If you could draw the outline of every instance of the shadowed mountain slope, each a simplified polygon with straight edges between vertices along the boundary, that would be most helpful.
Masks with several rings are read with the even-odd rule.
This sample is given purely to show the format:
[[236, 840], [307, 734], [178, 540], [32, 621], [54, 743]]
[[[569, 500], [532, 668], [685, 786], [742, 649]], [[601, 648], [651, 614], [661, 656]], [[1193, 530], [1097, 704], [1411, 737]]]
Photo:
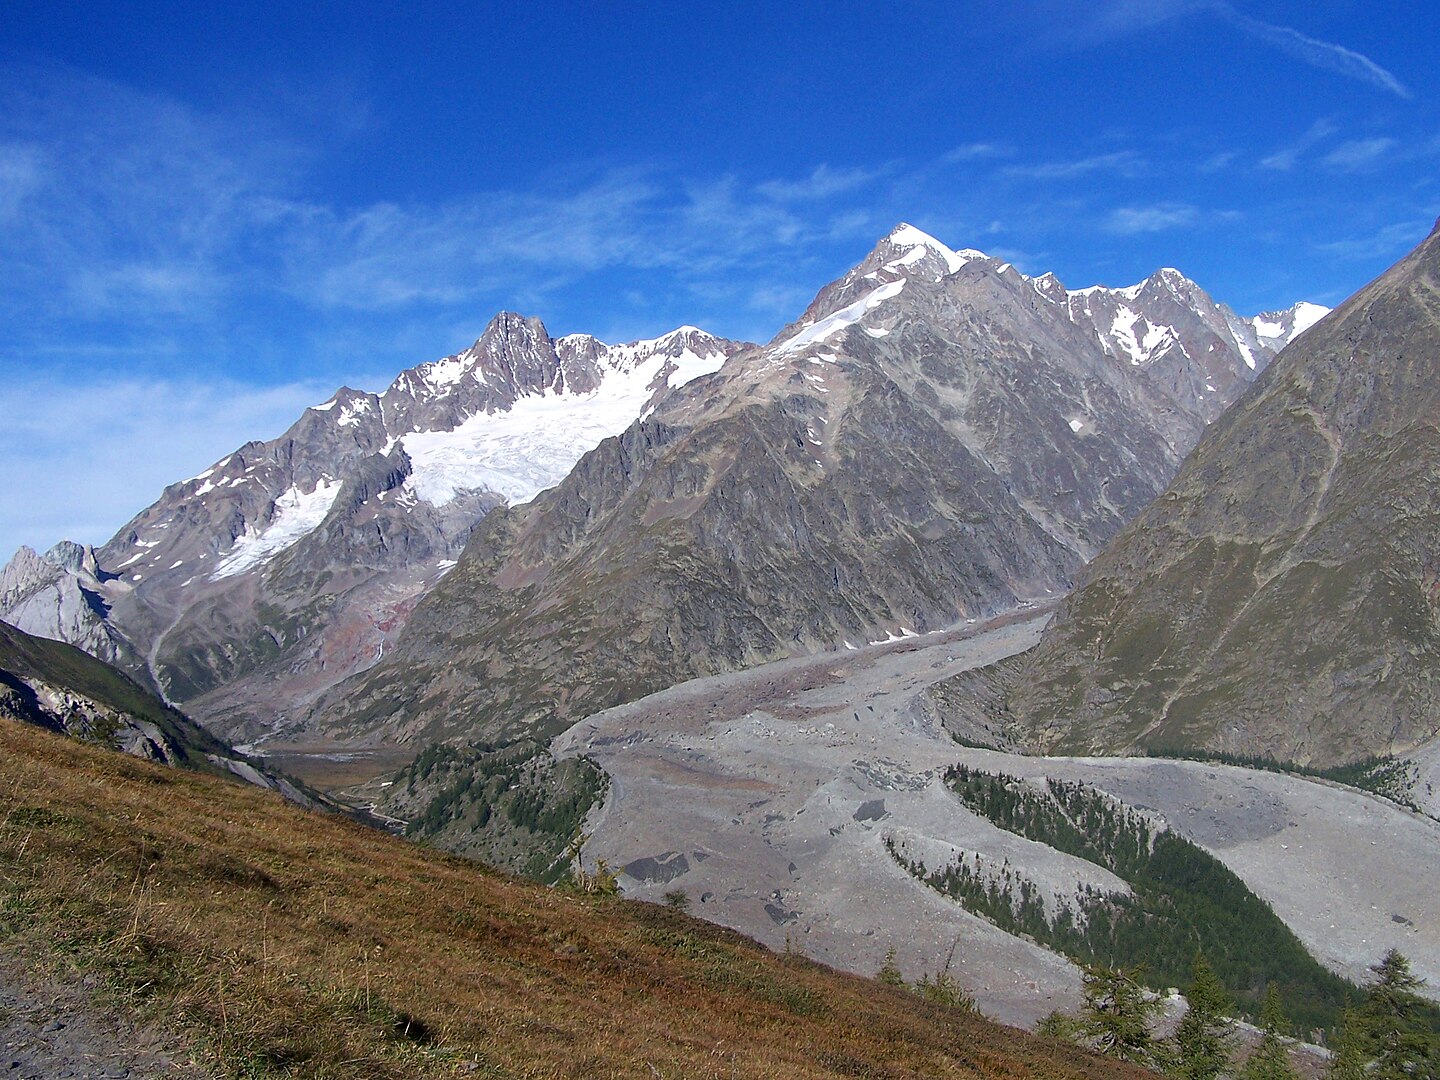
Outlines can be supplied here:
[[1440, 372], [1440, 232], [1435, 232], [1395, 267], [1350, 299], [1282, 354], [1196, 448], [1169, 489], [1118, 536], [1086, 572], [1084, 586], [1069, 597], [1009, 694], [1011, 714], [1036, 749], [1059, 752], [1127, 752], [1142, 748], [1201, 749], [1327, 765], [1414, 748], [1440, 731]]

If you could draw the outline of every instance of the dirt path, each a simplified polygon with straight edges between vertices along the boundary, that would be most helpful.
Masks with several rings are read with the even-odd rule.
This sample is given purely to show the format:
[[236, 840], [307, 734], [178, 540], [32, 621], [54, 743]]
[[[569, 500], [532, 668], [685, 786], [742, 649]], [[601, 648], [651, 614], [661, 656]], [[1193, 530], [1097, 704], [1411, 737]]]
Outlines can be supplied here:
[[0, 946], [0, 1076], [8, 1080], [63, 1080], [67, 1078], [130, 1080], [161, 1078], [200, 1080], [211, 1075], [196, 1066], [175, 1040], [139, 1025], [118, 1011], [97, 1004], [88, 977], [37, 967], [35, 949], [22, 951], [13, 944]]

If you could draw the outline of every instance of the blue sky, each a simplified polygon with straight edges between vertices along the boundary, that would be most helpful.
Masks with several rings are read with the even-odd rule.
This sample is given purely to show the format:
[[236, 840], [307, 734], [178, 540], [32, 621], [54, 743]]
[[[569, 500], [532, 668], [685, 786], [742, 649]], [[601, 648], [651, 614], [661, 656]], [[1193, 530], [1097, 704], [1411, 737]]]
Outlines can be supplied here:
[[651, 336], [688, 322], [734, 337], [765, 340], [902, 219], [957, 247], [979, 247], [1033, 274], [1053, 269], [1067, 285], [1128, 284], [1171, 264], [1246, 315], [1305, 299], [1335, 304], [1417, 244], [1440, 214], [1440, 43], [1428, 5], [1316, 0], [1303, 4], [1202, 0], [874, 4], [828, 3], [441, 5], [419, 17], [392, 5], [254, 5], [9, 3], [0, 25], [0, 461], [0, 552], [68, 537], [99, 544], [170, 482], [193, 474], [249, 438], [271, 438], [342, 383], [378, 390], [400, 369], [465, 347], [499, 308], [539, 315], [555, 335], [584, 329], [612, 341]]

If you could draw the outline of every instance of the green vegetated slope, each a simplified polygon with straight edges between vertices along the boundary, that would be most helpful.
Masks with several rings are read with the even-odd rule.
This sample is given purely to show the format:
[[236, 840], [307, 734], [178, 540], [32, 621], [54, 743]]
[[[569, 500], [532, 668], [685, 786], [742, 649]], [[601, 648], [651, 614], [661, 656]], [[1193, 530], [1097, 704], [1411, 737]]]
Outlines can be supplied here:
[[1167, 491], [1121, 533], [1087, 569], [1085, 583], [1066, 601], [1010, 695], [1009, 708], [1032, 746], [1050, 752], [1124, 752], [1147, 747], [1206, 749], [1331, 765], [1412, 748], [1440, 731], [1440, 511], [1433, 493], [1440, 488], [1440, 237], [1439, 231], [1283, 352], [1243, 398], [1206, 435]]
[[[30, 635], [0, 621], [0, 692], [6, 692], [4, 711], [21, 720], [54, 729], [64, 727], [65, 714], [74, 714], [77, 705], [93, 703], [101, 714], [85, 723], [85, 734], [98, 742], [110, 744], [119, 725], [127, 718], [155, 726], [162, 741], [177, 763], [208, 769], [205, 754], [233, 754], [231, 749], [116, 669], [68, 644]], [[67, 695], [67, 701], [52, 708], [43, 707], [30, 683], [40, 682]]]
[[438, 743], [428, 748], [396, 776], [384, 798], [386, 810], [407, 820], [406, 835], [548, 884], [556, 883], [566, 874], [585, 814], [603, 797], [608, 778], [596, 765], [582, 758], [557, 761], [543, 743], [532, 739], [506, 745], [470, 744], [459, 748]]
[[1187, 985], [1195, 954], [1202, 951], [1247, 1016], [1258, 1017], [1267, 986], [1276, 985], [1293, 1020], [1303, 1029], [1334, 1027], [1359, 990], [1321, 967], [1273, 911], [1212, 855], [1086, 784], [1047, 780], [1043, 786], [1005, 775], [974, 771], [962, 765], [947, 771], [946, 781], [967, 807], [1009, 831], [1106, 868], [1131, 885], [1131, 896], [1090, 893], [1072, 905], [1063, 902], [1048, 911], [1035, 885], [1020, 875], [990, 875], [961, 859], [948, 866], [929, 867], [908, 861], [910, 871], [1004, 929], [1027, 935], [1081, 963], [1127, 968], [1143, 965], [1145, 982], [1158, 989]]
[[752, 941], [663, 907], [562, 892], [497, 874], [331, 815], [303, 811], [262, 790], [128, 758], [21, 724], [0, 721], [0, 948], [44, 953], [59, 970], [92, 975], [113, 999], [182, 1034], [202, 1062], [221, 1076], [404, 1078], [467, 1075], [495, 1078], [654, 1077], [716, 1079], [786, 1077], [1138, 1078], [1144, 1073], [799, 958], [774, 955]]

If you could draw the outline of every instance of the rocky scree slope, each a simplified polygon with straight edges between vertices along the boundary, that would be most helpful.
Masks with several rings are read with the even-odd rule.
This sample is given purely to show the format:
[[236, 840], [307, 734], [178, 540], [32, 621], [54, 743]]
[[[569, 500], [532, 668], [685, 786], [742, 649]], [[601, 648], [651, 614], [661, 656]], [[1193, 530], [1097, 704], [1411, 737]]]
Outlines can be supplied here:
[[687, 326], [655, 340], [612, 346], [581, 334], [552, 339], [537, 319], [502, 312], [468, 350], [403, 372], [382, 395], [345, 389], [306, 412], [280, 439], [246, 444], [198, 476], [173, 485], [98, 551], [65, 542], [43, 556], [23, 549], [0, 574], [0, 615], [31, 632], [71, 642], [125, 669], [227, 736], [252, 740], [303, 717], [312, 698], [334, 682], [374, 662], [415, 602], [452, 564], [475, 522], [494, 506], [525, 501], [563, 476], [580, 455], [651, 408], [672, 387], [714, 370], [740, 346]]
[[1009, 693], [1010, 716], [1034, 748], [1048, 752], [1131, 752], [1142, 748], [1210, 750], [1328, 765], [1409, 750], [1436, 736], [1440, 721], [1440, 393], [1440, 235], [1437, 230], [1393, 268], [1349, 300], [1287, 351], [1200, 443], [1168, 490], [1125, 530], [1088, 569], [1084, 586], [1069, 597]]
[[733, 355], [716, 375], [670, 394], [652, 413], [583, 457], [563, 482], [524, 507], [490, 514], [472, 536], [458, 565], [421, 603], [383, 662], [322, 698], [315, 722], [329, 734], [416, 740], [549, 734], [590, 713], [688, 678], [800, 653], [922, 632], [1069, 586], [1080, 567], [1166, 484], [1203, 430], [1320, 308], [1243, 321], [1171, 269], [1130, 288], [1068, 291], [1051, 275], [1033, 279], [977, 251], [954, 251], [909, 225], [901, 225], [766, 346]]

